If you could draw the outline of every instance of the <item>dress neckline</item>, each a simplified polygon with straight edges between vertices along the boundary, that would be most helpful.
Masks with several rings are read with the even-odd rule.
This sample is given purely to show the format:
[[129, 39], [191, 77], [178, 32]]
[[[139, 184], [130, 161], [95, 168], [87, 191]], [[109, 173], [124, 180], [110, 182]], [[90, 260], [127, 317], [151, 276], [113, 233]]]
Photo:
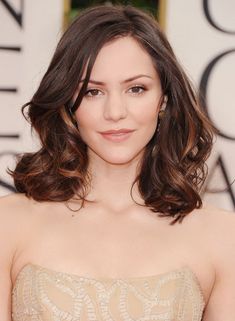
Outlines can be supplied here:
[[203, 291], [201, 285], [197, 276], [194, 272], [189, 266], [185, 265], [181, 267], [173, 269], [169, 271], [151, 275], [136, 277], [94, 277], [81, 275], [65, 272], [60, 271], [37, 264], [33, 263], [27, 263], [21, 269], [16, 277], [15, 283], [12, 289], [14, 289], [21, 275], [27, 268], [32, 268], [40, 271], [59, 276], [64, 276], [76, 279], [81, 279], [90, 281], [109, 282], [114, 282], [118, 281], [131, 282], [146, 280], [160, 279], [168, 275], [175, 274], [183, 272], [183, 273], [189, 273], [195, 283], [204, 304], [206, 303]]
[[144, 276], [130, 277], [105, 277], [99, 276], [101, 277], [96, 277], [81, 275], [60, 271], [50, 268], [38, 264], [32, 263], [28, 263], [23, 267], [19, 273], [26, 267], [28, 266], [32, 266], [32, 267], [37, 269], [46, 271], [50, 273], [63, 275], [81, 279], [94, 280], [105, 280], [109, 281], [123, 280], [127, 281], [147, 279], [159, 278], [168, 274], [173, 274], [178, 272], [185, 271], [185, 270], [190, 272], [196, 276], [192, 270], [188, 266], [184, 266], [177, 268], [171, 270], [167, 272], [158, 273], [158, 274]]

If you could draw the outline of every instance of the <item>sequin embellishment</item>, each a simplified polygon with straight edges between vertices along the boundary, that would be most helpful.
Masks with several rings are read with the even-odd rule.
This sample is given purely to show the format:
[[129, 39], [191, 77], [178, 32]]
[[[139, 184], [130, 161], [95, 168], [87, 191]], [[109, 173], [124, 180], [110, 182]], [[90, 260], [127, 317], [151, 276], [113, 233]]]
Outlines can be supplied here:
[[104, 279], [87, 278], [55, 271], [32, 264], [27, 264], [20, 272], [15, 283], [12, 293], [12, 317], [13, 321], [201, 321], [205, 305], [205, 301], [198, 281], [196, 277], [189, 268], [178, 269], [170, 272], [154, 276], [139, 278], [115, 279], [110, 278]]

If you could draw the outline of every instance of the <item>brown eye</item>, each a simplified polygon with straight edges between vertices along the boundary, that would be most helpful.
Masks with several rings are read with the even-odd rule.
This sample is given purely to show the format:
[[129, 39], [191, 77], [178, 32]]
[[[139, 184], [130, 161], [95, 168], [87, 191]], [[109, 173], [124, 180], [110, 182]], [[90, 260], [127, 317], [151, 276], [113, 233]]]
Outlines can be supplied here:
[[132, 90], [132, 93], [137, 94], [141, 94], [146, 90], [145, 87], [141, 86], [135, 86], [129, 89]]
[[86, 91], [85, 96], [89, 97], [93, 97], [98, 96], [98, 92], [100, 92], [100, 90], [96, 89], [91, 89]]

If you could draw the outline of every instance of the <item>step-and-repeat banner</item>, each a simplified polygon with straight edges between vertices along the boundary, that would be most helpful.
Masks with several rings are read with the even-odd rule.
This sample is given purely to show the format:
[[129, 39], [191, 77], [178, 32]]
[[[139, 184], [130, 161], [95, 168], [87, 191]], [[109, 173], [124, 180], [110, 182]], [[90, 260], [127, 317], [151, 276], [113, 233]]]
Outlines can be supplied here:
[[7, 166], [14, 168], [14, 157], [16, 153], [24, 151], [30, 151], [36, 148], [35, 139], [31, 136], [30, 127], [21, 114], [21, 106], [30, 99], [48, 65], [53, 52], [60, 36], [63, 23], [63, 18], [64, 4], [63, 0], [9, 0], [0, 0], [0, 195], [4, 195], [10, 193], [14, 190], [11, 178], [6, 172]]
[[233, 0], [162, 0], [162, 4], [164, 25], [165, 30], [177, 56], [195, 85], [200, 90], [206, 101], [206, 111], [214, 124], [220, 133], [215, 143], [213, 152], [208, 162], [209, 172], [204, 199], [207, 202], [226, 209], [231, 210], [235, 210], [235, 183], [233, 183], [235, 176], [235, 21], [234, 17], [235, 9], [235, 1]]
[[[231, 0], [222, 1], [218, 0], [160, 0], [161, 10], [161, 18], [166, 32], [177, 56], [196, 86], [199, 87], [206, 100], [206, 110], [210, 118], [220, 132], [208, 163], [210, 169], [204, 197], [206, 201], [223, 208], [235, 209], [235, 188], [232, 184], [235, 177], [235, 87], [235, 21], [234, 17], [235, 7], [235, 1]], [[14, 191], [11, 179], [6, 173], [7, 166], [14, 168], [14, 155], [19, 152], [34, 150], [37, 146], [35, 137], [32, 138], [29, 126], [22, 116], [20, 110], [22, 104], [29, 100], [37, 86], [39, 81], [48, 65], [50, 59], [61, 33], [63, 21], [64, 0], [9, 0], [0, 0], [0, 141], [0, 196]]]

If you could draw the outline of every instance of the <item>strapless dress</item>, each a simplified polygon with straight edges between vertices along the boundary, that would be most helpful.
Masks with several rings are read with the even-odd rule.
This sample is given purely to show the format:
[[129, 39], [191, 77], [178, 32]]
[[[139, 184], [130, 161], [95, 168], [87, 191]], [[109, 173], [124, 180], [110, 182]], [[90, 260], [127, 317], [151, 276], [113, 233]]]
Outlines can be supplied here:
[[193, 271], [187, 266], [164, 273], [145, 277], [113, 278], [98, 278], [86, 277], [57, 271], [34, 264], [29, 263], [22, 268], [18, 275], [12, 290], [12, 320], [15, 321], [161, 321], [201, 321], [205, 305], [205, 301], [199, 281]]

